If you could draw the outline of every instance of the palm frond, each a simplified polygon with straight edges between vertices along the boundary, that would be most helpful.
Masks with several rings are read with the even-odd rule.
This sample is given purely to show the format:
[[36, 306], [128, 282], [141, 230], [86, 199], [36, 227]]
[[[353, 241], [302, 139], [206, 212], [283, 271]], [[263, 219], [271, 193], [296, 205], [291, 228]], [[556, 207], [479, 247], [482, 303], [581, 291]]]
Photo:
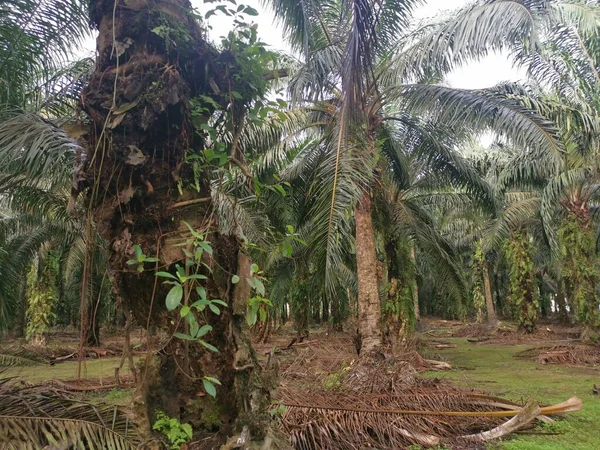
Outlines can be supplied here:
[[29, 449], [33, 450], [52, 446], [58, 448], [83, 448], [97, 450], [109, 448], [117, 450], [132, 450], [138, 448], [139, 442], [133, 424], [115, 407], [90, 404], [73, 399], [59, 391], [47, 391], [47, 388], [31, 387], [18, 388], [7, 380], [2, 380], [0, 386], [0, 440], [10, 448]]

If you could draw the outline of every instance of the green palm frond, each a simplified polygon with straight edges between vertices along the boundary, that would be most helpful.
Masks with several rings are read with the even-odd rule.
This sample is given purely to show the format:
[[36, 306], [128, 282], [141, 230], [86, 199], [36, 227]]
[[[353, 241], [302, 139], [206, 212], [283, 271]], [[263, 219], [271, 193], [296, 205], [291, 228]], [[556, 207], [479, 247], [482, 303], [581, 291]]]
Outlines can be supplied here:
[[539, 37], [538, 22], [547, 12], [547, 2], [542, 0], [517, 1], [513, 0], [498, 0], [494, 1], [477, 1], [452, 13], [447, 17], [432, 24], [424, 24], [421, 30], [415, 30], [413, 41], [408, 43], [401, 41], [400, 45], [391, 57], [380, 77], [383, 84], [388, 86], [411, 80], [418, 80], [428, 76], [432, 73], [447, 74], [453, 69], [472, 60], [476, 60], [492, 52], [510, 48], [515, 44], [526, 45], [528, 49], [533, 50], [539, 47]]
[[561, 156], [564, 151], [563, 145], [560, 141], [555, 126], [550, 122], [532, 111], [525, 108], [516, 101], [501, 96], [494, 90], [469, 90], [430, 85], [408, 85], [390, 90], [390, 95], [397, 95], [404, 100], [406, 109], [415, 114], [425, 114], [433, 121], [442, 123], [449, 128], [465, 129], [475, 133], [490, 131], [496, 133], [521, 148], [527, 148], [545, 154], [554, 159], [557, 165], [561, 164]]
[[78, 0], [16, 0], [0, 4], [0, 35], [4, 44], [0, 49], [0, 104], [3, 108], [27, 105], [29, 89], [38, 84], [72, 55], [72, 51], [90, 34], [88, 23], [88, 13], [86, 3]]
[[76, 154], [83, 154], [83, 149], [61, 129], [50, 122], [33, 113], [24, 112], [9, 115], [8, 119], [0, 123], [0, 173], [6, 175], [1, 191], [17, 183], [32, 185], [45, 180], [50, 185], [68, 185], [72, 178], [73, 168], [75, 164]]

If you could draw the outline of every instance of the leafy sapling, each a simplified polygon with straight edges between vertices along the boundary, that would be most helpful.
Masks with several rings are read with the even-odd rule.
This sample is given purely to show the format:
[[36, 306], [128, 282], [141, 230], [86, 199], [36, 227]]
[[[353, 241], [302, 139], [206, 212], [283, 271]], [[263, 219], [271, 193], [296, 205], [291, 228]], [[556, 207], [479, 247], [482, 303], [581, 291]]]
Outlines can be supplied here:
[[127, 261], [127, 265], [131, 266], [135, 265], [138, 272], [141, 273], [144, 271], [144, 263], [154, 263], [159, 261], [159, 259], [154, 257], [149, 257], [144, 254], [140, 246], [136, 244], [133, 246], [134, 254], [134, 258]]

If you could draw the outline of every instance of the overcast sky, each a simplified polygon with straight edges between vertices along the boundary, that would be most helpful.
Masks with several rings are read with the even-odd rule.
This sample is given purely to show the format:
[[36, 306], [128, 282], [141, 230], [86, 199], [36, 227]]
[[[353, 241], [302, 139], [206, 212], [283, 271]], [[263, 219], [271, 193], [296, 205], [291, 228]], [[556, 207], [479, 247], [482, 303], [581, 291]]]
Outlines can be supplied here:
[[[479, 62], [472, 63], [460, 69], [449, 75], [448, 81], [453, 87], [471, 89], [489, 87], [503, 81], [517, 81], [524, 78], [524, 73], [513, 68], [511, 63], [506, 55], [498, 54], [490, 56]], [[259, 16], [252, 18], [258, 25], [258, 33], [262, 41], [270, 45], [275, 49], [289, 51], [281, 32], [277, 25], [274, 17], [268, 9], [262, 8], [260, 0], [238, 0], [238, 4], [242, 3], [253, 7], [259, 11]], [[469, 0], [429, 0], [415, 12], [415, 17], [419, 19], [430, 17], [435, 15], [441, 11], [458, 8], [467, 4]], [[216, 41], [225, 31], [231, 28], [231, 20], [220, 14], [209, 19], [209, 23], [214, 27], [209, 36]], [[206, 4], [201, 0], [191, 0], [194, 7], [203, 13], [214, 7], [214, 5]]]

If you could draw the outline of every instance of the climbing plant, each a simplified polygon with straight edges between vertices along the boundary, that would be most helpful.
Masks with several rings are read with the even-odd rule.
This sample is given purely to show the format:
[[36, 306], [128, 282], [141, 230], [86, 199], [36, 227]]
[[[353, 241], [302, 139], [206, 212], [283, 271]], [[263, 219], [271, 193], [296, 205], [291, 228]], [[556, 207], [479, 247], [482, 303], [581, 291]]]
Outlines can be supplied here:
[[58, 257], [54, 252], [48, 251], [42, 261], [37, 261], [33, 263], [27, 277], [27, 298], [28, 300], [26, 338], [35, 345], [45, 345], [45, 334], [48, 330], [55, 316], [53, 312], [54, 304], [57, 298], [56, 287], [56, 276], [58, 269]]
[[569, 214], [562, 224], [558, 234], [562, 259], [562, 277], [567, 289], [569, 305], [574, 311], [583, 327], [582, 340], [587, 341], [598, 341], [600, 322], [600, 296], [597, 289], [600, 278], [600, 270], [596, 253], [595, 233], [588, 218], [575, 216], [574, 214]]
[[514, 314], [520, 329], [530, 333], [534, 331], [539, 307], [539, 292], [534, 267], [533, 255], [535, 248], [532, 241], [525, 230], [521, 228], [513, 232], [510, 237], [505, 246], [505, 251], [510, 269], [509, 281], [510, 279], [511, 298]]

